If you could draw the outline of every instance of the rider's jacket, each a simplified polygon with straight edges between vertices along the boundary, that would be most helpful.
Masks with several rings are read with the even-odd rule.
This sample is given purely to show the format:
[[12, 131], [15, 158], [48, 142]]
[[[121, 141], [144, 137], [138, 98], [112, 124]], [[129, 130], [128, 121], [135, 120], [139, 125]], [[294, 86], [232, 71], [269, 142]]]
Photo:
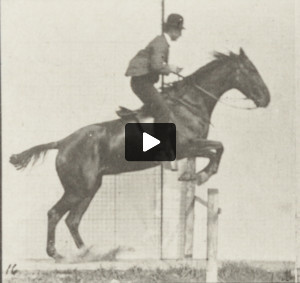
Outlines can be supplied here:
[[125, 74], [127, 76], [140, 76], [151, 73], [163, 74], [167, 75], [170, 73], [170, 69], [167, 63], [168, 61], [169, 45], [164, 35], [160, 35], [155, 38], [147, 45], [145, 49], [139, 51], [134, 58], [130, 61], [129, 65]]

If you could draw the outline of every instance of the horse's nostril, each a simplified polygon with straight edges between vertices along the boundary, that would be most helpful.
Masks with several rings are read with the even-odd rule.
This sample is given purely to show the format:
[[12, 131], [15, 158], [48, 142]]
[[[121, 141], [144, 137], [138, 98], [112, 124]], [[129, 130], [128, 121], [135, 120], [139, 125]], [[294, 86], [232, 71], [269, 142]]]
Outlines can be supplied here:
[[261, 107], [267, 107], [268, 106], [270, 102], [270, 98], [269, 97], [265, 97], [259, 100], [258, 101], [258, 106]]

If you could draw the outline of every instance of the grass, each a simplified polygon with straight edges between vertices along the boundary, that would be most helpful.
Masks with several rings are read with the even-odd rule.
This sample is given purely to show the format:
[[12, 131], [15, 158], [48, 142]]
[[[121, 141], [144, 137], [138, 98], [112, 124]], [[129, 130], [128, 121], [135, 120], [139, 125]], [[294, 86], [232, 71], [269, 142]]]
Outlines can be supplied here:
[[218, 274], [220, 282], [259, 282], [294, 282], [294, 278], [292, 275], [292, 271], [287, 269], [275, 272], [270, 272], [262, 268], [256, 267], [250, 265], [242, 262], [238, 263], [233, 263], [227, 262], [229, 263], [224, 263], [221, 269], [219, 269]]
[[[11, 283], [28, 282], [55, 283], [54, 282], [64, 283], [67, 282], [84, 283], [86, 282], [93, 283], [168, 283], [205, 282], [205, 269], [197, 269], [186, 266], [183, 266], [178, 268], [160, 269], [153, 270], [143, 269], [139, 267], [134, 267], [123, 271], [114, 269], [106, 269], [100, 268], [96, 270], [85, 270], [41, 271], [19, 271], [16, 275], [5, 278], [3, 282]], [[291, 270], [285, 270], [274, 272], [269, 272], [265, 269], [254, 267], [245, 263], [232, 263], [228, 262], [223, 264], [219, 271], [219, 282], [294, 282]]]

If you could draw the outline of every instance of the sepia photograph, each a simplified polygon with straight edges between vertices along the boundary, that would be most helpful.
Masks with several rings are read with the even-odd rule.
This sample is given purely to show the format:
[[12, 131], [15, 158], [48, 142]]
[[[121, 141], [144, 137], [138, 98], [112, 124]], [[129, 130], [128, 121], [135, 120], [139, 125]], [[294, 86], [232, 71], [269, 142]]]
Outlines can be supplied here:
[[151, 283], [224, 282], [300, 282], [300, 197], [297, 141], [299, 137], [299, 78], [300, 3], [296, 0], [59, 0], [1, 0], [1, 150], [2, 154], [1, 199], [1, 252], [2, 282]]

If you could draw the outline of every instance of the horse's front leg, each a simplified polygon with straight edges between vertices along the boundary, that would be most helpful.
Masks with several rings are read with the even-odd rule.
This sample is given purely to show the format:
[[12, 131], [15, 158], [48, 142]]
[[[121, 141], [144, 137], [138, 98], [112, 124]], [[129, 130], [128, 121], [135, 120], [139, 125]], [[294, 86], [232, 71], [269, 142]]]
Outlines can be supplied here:
[[209, 159], [209, 163], [204, 169], [200, 171], [195, 174], [191, 174], [190, 172], [185, 172], [180, 176], [179, 181], [196, 181], [198, 186], [207, 181], [212, 175], [217, 173], [220, 162], [224, 149], [224, 148], [221, 142], [201, 139], [194, 142], [188, 147], [187, 151], [188, 157], [203, 157]]

